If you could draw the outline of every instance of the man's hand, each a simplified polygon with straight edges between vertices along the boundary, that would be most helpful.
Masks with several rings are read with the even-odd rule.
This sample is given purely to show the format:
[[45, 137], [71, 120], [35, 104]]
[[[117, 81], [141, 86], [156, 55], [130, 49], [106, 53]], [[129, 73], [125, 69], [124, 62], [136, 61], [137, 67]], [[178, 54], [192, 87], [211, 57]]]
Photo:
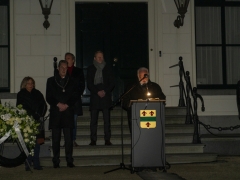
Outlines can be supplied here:
[[59, 112], [60, 110], [61, 112], [66, 110], [68, 107], [68, 105], [63, 103], [58, 103], [57, 106], [59, 108]]
[[98, 96], [102, 98], [105, 96], [105, 91], [103, 90], [99, 91], [98, 92]]

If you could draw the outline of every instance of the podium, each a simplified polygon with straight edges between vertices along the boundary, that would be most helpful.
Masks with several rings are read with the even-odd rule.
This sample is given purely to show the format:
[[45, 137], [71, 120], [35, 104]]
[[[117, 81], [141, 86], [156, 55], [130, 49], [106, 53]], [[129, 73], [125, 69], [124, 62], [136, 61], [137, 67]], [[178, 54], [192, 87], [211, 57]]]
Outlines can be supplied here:
[[165, 167], [165, 106], [164, 104], [165, 100], [150, 99], [146, 100], [131, 100], [132, 124], [132, 168], [153, 167], [158, 168]]

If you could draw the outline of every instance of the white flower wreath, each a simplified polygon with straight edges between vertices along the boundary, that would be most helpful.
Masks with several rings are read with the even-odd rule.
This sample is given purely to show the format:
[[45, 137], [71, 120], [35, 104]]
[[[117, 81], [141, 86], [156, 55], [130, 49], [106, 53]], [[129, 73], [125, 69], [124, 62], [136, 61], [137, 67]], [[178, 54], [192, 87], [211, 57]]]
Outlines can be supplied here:
[[[39, 123], [36, 122], [33, 118], [33, 117], [28, 115], [26, 111], [22, 107], [22, 105], [19, 105], [16, 107], [11, 106], [10, 103], [5, 103], [5, 105], [0, 104], [0, 145], [1, 143], [1, 138], [3, 139], [4, 136], [9, 135], [9, 139], [10, 137], [14, 143], [18, 138], [20, 141], [21, 146], [24, 142], [31, 156], [34, 154], [34, 150], [36, 139], [36, 134], [38, 134], [38, 129]], [[22, 139], [22, 144], [19, 136], [19, 132], [21, 133]]]

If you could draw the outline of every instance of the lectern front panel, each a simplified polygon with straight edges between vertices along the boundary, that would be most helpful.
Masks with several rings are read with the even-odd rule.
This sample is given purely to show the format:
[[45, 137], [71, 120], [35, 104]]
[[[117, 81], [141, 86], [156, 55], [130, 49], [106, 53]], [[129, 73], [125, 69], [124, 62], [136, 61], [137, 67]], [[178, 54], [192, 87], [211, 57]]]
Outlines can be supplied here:
[[164, 167], [165, 165], [165, 109], [165, 105], [161, 102], [142, 101], [140, 102], [133, 102], [132, 105], [132, 167]]

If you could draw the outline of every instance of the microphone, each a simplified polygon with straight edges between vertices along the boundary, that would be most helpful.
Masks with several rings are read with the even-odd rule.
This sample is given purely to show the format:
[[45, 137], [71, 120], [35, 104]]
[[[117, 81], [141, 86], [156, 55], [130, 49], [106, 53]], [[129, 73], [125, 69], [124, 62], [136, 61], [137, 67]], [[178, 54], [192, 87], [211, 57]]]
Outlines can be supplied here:
[[144, 79], [149, 77], [148, 74], [144, 74], [144, 77], [138, 81], [140, 82]]

